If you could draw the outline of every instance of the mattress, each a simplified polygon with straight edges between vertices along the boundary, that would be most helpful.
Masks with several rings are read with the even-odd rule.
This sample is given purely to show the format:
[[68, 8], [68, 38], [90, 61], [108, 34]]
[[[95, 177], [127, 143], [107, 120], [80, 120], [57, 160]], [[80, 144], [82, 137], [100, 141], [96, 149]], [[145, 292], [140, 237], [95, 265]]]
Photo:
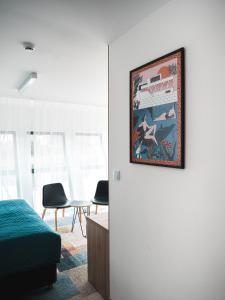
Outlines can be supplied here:
[[54, 264], [60, 261], [61, 247], [61, 240], [60, 235], [54, 232], [25, 201], [21, 199], [15, 200], [4, 200], [0, 201], [0, 277], [20, 272], [31, 270], [49, 264]]

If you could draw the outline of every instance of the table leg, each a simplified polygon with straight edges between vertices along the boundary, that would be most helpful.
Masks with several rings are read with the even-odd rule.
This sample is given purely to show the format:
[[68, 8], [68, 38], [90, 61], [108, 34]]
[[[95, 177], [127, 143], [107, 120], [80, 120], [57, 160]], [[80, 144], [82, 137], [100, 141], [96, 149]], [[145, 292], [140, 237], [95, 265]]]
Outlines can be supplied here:
[[[72, 224], [71, 232], [73, 232], [74, 227], [77, 215], [78, 215], [78, 218], [80, 225], [82, 236], [86, 238], [86, 234], [85, 236], [82, 225], [82, 214], [84, 215], [85, 221], [86, 219], [86, 215], [90, 216], [90, 206], [87, 206], [86, 209], [86, 213], [83, 206], [75, 207], [74, 205], [74, 210]], [[75, 211], [76, 209], [76, 213]]]
[[[73, 232], [74, 227], [76, 219], [76, 217], [78, 213], [78, 208], [74, 207], [74, 212], [73, 216], [72, 225], [71, 232]], [[76, 214], [75, 212], [76, 210]]]
[[83, 232], [83, 230], [81, 222], [81, 207], [80, 209], [80, 213], [78, 215], [80, 226], [83, 238], [84, 237], [86, 237]]
[[82, 222], [82, 211], [80, 206], [79, 208], [79, 214], [81, 222]]

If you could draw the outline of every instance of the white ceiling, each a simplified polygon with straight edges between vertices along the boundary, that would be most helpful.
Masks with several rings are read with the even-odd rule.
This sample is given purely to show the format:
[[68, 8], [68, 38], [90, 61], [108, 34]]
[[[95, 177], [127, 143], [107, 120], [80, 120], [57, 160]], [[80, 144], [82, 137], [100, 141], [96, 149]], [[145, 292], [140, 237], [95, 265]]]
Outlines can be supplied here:
[[[0, 0], [0, 96], [29, 98], [54, 101], [65, 101], [85, 104], [106, 105], [107, 99], [107, 44], [117, 38], [149, 14], [170, 0], [60, 0]], [[25, 91], [22, 95], [18, 92], [17, 87], [29, 71], [38, 71], [38, 79], [36, 83]], [[37, 49], [32, 53], [26, 53], [21, 45], [21, 41], [30, 41], [35, 43]]]

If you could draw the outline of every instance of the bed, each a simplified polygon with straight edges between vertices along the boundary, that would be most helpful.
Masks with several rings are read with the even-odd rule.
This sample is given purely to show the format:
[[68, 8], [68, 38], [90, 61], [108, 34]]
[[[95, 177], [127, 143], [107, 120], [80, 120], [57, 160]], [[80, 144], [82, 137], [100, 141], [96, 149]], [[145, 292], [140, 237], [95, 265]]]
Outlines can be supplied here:
[[4, 200], [0, 201], [0, 287], [5, 289], [16, 288], [14, 289], [24, 290], [41, 287], [46, 285], [50, 286], [57, 280], [57, 273], [56, 264], [60, 261], [61, 249], [61, 236], [53, 231], [24, 200]]

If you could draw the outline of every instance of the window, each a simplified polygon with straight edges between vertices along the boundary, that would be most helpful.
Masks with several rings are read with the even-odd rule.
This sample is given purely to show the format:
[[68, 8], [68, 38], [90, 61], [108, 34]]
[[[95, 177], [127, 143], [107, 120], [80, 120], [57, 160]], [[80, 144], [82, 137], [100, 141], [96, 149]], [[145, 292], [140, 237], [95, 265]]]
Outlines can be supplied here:
[[86, 133], [76, 133], [76, 146], [80, 148], [80, 166], [82, 170], [104, 169], [105, 165], [105, 160], [103, 148], [102, 143], [102, 135], [100, 134]]
[[75, 138], [74, 153], [76, 153], [77, 161], [79, 164], [79, 173], [80, 177], [79, 186], [79, 194], [83, 196], [81, 197], [88, 200], [92, 198], [94, 194], [98, 180], [105, 179], [107, 178], [106, 163], [106, 158], [103, 147], [102, 142], [102, 135], [97, 133], [76, 133]]
[[19, 194], [18, 170], [17, 165], [16, 139], [15, 132], [0, 131], [0, 195], [1, 199], [13, 199], [18, 198]]
[[36, 210], [39, 211], [42, 209], [42, 193], [43, 185], [58, 182], [62, 183], [66, 193], [67, 197], [70, 197], [70, 190], [68, 169], [67, 167], [65, 149], [65, 138], [64, 133], [54, 132], [30, 132], [31, 142], [31, 169], [33, 184], [33, 202]]

